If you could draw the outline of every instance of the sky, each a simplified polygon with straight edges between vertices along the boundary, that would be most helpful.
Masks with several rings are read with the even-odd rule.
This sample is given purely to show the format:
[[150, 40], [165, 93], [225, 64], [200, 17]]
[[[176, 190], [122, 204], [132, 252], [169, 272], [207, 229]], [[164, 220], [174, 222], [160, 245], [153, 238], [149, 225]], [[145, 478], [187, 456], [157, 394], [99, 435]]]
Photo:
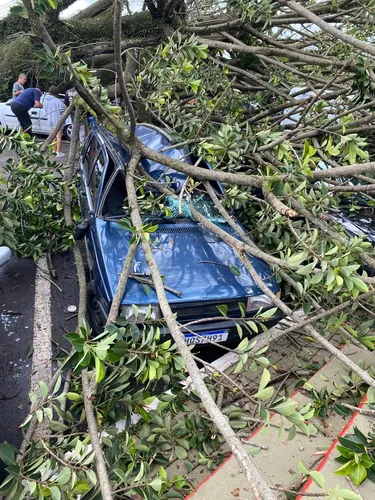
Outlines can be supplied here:
[[[63, 12], [62, 18], [68, 18], [94, 3], [97, 0], [78, 0]], [[4, 17], [8, 14], [10, 6], [17, 4], [19, 0], [0, 0], [0, 18]], [[143, 2], [143, 0], [130, 0], [130, 6], [133, 11], [141, 10]]]

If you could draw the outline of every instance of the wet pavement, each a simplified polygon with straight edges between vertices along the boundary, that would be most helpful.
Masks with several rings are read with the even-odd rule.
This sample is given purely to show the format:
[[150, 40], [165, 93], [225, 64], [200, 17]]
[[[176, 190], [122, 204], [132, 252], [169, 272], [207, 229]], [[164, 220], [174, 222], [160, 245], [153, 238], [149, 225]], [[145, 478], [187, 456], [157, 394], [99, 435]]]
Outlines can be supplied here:
[[[19, 426], [27, 415], [29, 410], [28, 393], [30, 389], [30, 382], [33, 351], [33, 337], [36, 264], [30, 259], [19, 259], [13, 258], [0, 269], [0, 423], [0, 442], [6, 441], [19, 447], [22, 436]], [[69, 350], [69, 343], [64, 339], [63, 335], [74, 330], [76, 326], [76, 317], [67, 311], [69, 305], [78, 306], [78, 288], [72, 252], [68, 252], [53, 257], [53, 263], [57, 272], [57, 279], [53, 280], [49, 277], [56, 285], [50, 284], [53, 354], [53, 358], [60, 352], [59, 346]]]
[[31, 361], [33, 334], [33, 321], [35, 265], [31, 260], [18, 260], [12, 258], [7, 264], [0, 268], [0, 423], [0, 442], [7, 441], [17, 446], [23, 436], [18, 428], [28, 413], [28, 399], [27, 395], [30, 388]]

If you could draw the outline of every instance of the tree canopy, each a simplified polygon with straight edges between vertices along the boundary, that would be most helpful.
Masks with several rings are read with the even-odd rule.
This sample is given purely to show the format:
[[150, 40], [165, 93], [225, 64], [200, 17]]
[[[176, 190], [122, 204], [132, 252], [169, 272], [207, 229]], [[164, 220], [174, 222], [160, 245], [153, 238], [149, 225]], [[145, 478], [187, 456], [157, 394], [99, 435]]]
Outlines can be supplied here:
[[[151, 180], [138, 168], [139, 158], [149, 158], [187, 174], [191, 185], [203, 187], [237, 235], [231, 236], [191, 208], [193, 218], [235, 248], [259, 288], [293, 323], [293, 336], [304, 334], [346, 364], [373, 391], [375, 387], [373, 375], [351, 361], [329, 341], [332, 332], [362, 348], [374, 350], [374, 278], [375, 262], [373, 245], [365, 235], [350, 236], [334, 216], [344, 211], [351, 216], [373, 210], [375, 185], [372, 142], [375, 115], [373, 90], [375, 84], [374, 1], [337, 1], [251, 0], [215, 1], [145, 0], [145, 11], [133, 14], [127, 5], [124, 14], [122, 0], [100, 1], [70, 20], [58, 20], [60, 3], [24, 0], [9, 17], [22, 14], [25, 32], [5, 35], [3, 51], [21, 40], [34, 44], [37, 75], [51, 81], [73, 82], [80, 96], [75, 105], [91, 113], [133, 151], [126, 180], [131, 219], [128, 226], [144, 250], [164, 318], [180, 354], [170, 353], [170, 345], [158, 345], [156, 330], [138, 344], [131, 326], [115, 321], [119, 310], [113, 309], [105, 337], [91, 341], [84, 324], [69, 338], [74, 348], [75, 389], [70, 398], [87, 421], [97, 475], [87, 472], [86, 452], [73, 436], [63, 438], [53, 454], [78, 446], [85, 468], [79, 468], [79, 482], [87, 484], [93, 499], [100, 488], [104, 500], [112, 498], [112, 490], [135, 492], [147, 498], [158, 498], [171, 486], [181, 487], [181, 477], [169, 484], [163, 468], [146, 481], [151, 466], [138, 470], [134, 458], [137, 453], [158, 453], [154, 448], [139, 448], [133, 452], [107, 451], [105, 464], [97, 439], [97, 426], [109, 427], [108, 422], [135, 408], [148, 425], [148, 417], [142, 409], [153, 395], [136, 392], [126, 384], [132, 375], [144, 384], [163, 378], [165, 365], [171, 365], [166, 382], [179, 379], [184, 366], [195, 384], [196, 395], [243, 467], [255, 498], [274, 499], [274, 493], [263, 481], [206, 387], [167, 301], [161, 276], [153, 259], [148, 230], [140, 218], [139, 207], [144, 201], [143, 187]], [[267, 419], [271, 410], [298, 422], [298, 427], [308, 433], [309, 410], [299, 412], [290, 400], [283, 400], [275, 407], [266, 406], [274, 392], [268, 387], [269, 373], [260, 360], [260, 347], [245, 342], [237, 349], [239, 371], [250, 358], [262, 372], [258, 394], [260, 418]], [[135, 122], [146, 122], [165, 127], [177, 143], [188, 145], [197, 162], [191, 166], [145, 147], [134, 135]], [[50, 404], [73, 427], [74, 416], [57, 409], [58, 389], [42, 387], [42, 403], [33, 395], [34, 410], [27, 422], [50, 418], [53, 431], [66, 430], [53, 421]], [[282, 299], [269, 290], [247, 257], [257, 256], [269, 263], [282, 286]], [[24, 487], [62, 499], [53, 482], [36, 480], [32, 473], [29, 486], [16, 479], [11, 486], [17, 494]], [[150, 196], [149, 204], [163, 204], [163, 196], [179, 197], [159, 184], [161, 198]], [[122, 97], [121, 109], [114, 113], [109, 104], [108, 94]], [[107, 401], [112, 415], [97, 419], [92, 408], [93, 393], [98, 413], [105, 412]], [[210, 181], [220, 181], [225, 188], [220, 198], [212, 189]], [[3, 208], [18, 217], [9, 192]], [[77, 492], [77, 482], [62, 489], [67, 499]], [[120, 446], [118, 438], [105, 437], [104, 447]], [[121, 365], [124, 354], [136, 356], [127, 368]], [[29, 448], [30, 459], [37, 460], [42, 448]], [[244, 230], [232, 221], [233, 212], [242, 219]], [[249, 328], [261, 332], [262, 316]], [[126, 411], [115, 407], [117, 398], [126, 403]], [[125, 261], [123, 287], [130, 272]], [[208, 161], [213, 170], [203, 168], [202, 160]], [[68, 210], [67, 225], [73, 223]], [[57, 472], [59, 460], [52, 461]], [[123, 463], [115, 469], [120, 456]], [[106, 72], [116, 77], [108, 80]]]

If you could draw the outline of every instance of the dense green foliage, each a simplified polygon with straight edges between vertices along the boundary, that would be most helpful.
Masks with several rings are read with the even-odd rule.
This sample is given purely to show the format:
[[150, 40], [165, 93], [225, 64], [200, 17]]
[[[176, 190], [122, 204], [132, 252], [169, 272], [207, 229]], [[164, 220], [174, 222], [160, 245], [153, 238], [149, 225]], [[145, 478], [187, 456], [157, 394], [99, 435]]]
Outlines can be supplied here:
[[[274, 3], [268, 0], [237, 0], [227, 6], [214, 0], [194, 4], [186, 18], [176, 15], [175, 32], [159, 21], [151, 26], [164, 38], [155, 47], [139, 50], [141, 66], [128, 81], [128, 90], [137, 110], [152, 123], [162, 124], [177, 142], [188, 143], [197, 166], [206, 159], [216, 172], [227, 174], [219, 201], [230, 213], [240, 217], [253, 246], [270, 264], [283, 287], [283, 313], [301, 309], [310, 318], [323, 310], [330, 310], [347, 301], [343, 308], [314, 323], [314, 328], [325, 338], [335, 334], [360, 342], [367, 349], [374, 350], [374, 247], [362, 234], [352, 237], [329, 215], [346, 209], [352, 215], [374, 207], [374, 164], [358, 169], [374, 159], [368, 140], [374, 129], [374, 49], [365, 42], [374, 36], [374, 2], [365, 2], [347, 10], [347, 2], [309, 2], [309, 8], [332, 24], [311, 30], [310, 11], [305, 12], [306, 22], [293, 9], [293, 2]], [[67, 336], [75, 351], [63, 368], [73, 368], [73, 384], [67, 396], [71, 404], [65, 411], [59, 385], [50, 391], [41, 383], [42, 399], [31, 393], [32, 411], [24, 425], [28, 426], [33, 418], [49, 420], [53, 434], [48, 443], [31, 444], [21, 462], [15, 463], [15, 451], [6, 447], [10, 476], [4, 486], [10, 499], [29, 494], [35, 498], [69, 499], [81, 491], [88, 500], [99, 497], [97, 478], [92, 468], [91, 442], [85, 427], [81, 372], [87, 368], [93, 385], [97, 384], [94, 404], [108, 466], [112, 489], [128, 495], [136, 493], [146, 498], [167, 498], [166, 491], [173, 487], [176, 499], [184, 496], [185, 478], [168, 474], [165, 466], [176, 457], [185, 460], [192, 447], [200, 452], [202, 462], [214, 466], [222, 460], [221, 439], [203, 409], [183, 421], [176, 415], [189, 413], [191, 400], [199, 404], [198, 395], [181, 391], [180, 382], [185, 379], [184, 362], [169, 341], [159, 340], [159, 326], [146, 321], [142, 331], [120, 318], [116, 326], [110, 325], [100, 337], [91, 340], [87, 326]], [[32, 144], [13, 135], [3, 147], [31, 148], [33, 153], [21, 152], [21, 161], [9, 164], [6, 196], [2, 214], [5, 239], [26, 255], [39, 256], [52, 243], [55, 249], [66, 248], [72, 239], [61, 223], [61, 197], [64, 187], [59, 177], [51, 174]], [[293, 400], [282, 396], [273, 401], [274, 394], [266, 351], [253, 352], [253, 344], [240, 336], [246, 331], [259, 332], [259, 316], [252, 322], [239, 323], [238, 373], [246, 366], [259, 374], [259, 385], [255, 395], [259, 416], [267, 425], [272, 411], [281, 414], [292, 426], [287, 438], [292, 440], [298, 428], [308, 434], [314, 429], [309, 419], [324, 417], [343, 395], [353, 397], [355, 405], [368, 388], [348, 375], [334, 392], [311, 390], [312, 402], [300, 409]], [[60, 44], [58, 49], [43, 45], [37, 53], [42, 76], [69, 80], [73, 75], [103, 103], [108, 104], [107, 94], [84, 61], [76, 61], [75, 52]], [[109, 12], [88, 21], [80, 43], [112, 37]], [[144, 196], [146, 179], [137, 179], [136, 187], [140, 206], [165, 208], [163, 196]], [[350, 464], [344, 472], [372, 469], [363, 445], [360, 457], [346, 453]], [[227, 410], [233, 429], [246, 428], [241, 407]], [[137, 245], [145, 237], [154, 244], [151, 227], [136, 228], [130, 224]], [[358, 498], [339, 490], [327, 492], [330, 499]], [[186, 185], [185, 199], [191, 189], [202, 189], [202, 183], [191, 177]], [[301, 470], [322, 487], [322, 473]], [[222, 374], [213, 373], [209, 383], [213, 392]], [[22, 239], [25, 228], [37, 233], [35, 244], [27, 231], [27, 244]], [[356, 39], [342, 40], [342, 34], [332, 31], [336, 26]], [[34, 7], [43, 14], [50, 8], [44, 0]], [[148, 407], [159, 393], [161, 404], [150, 412]], [[120, 131], [107, 116], [104, 121], [114, 133]], [[129, 27], [130, 36], [139, 35], [137, 22]], [[141, 418], [135, 427], [130, 426], [132, 413]], [[349, 167], [342, 176], [335, 175], [334, 168]], [[125, 111], [121, 117], [126, 124], [130, 117]], [[119, 421], [125, 423], [119, 432], [115, 424]], [[246, 263], [245, 251], [236, 249]], [[293, 334], [312, 333], [302, 328]], [[373, 372], [366, 366], [365, 373], [373, 378]], [[129, 29], [125, 19], [121, 28]], [[225, 305], [218, 309], [225, 315]]]
[[67, 250], [74, 241], [72, 234], [73, 229], [65, 226], [63, 211], [63, 203], [65, 186], [60, 165], [51, 159], [47, 159], [35, 141], [17, 131], [7, 135], [1, 130], [0, 143], [0, 150], [14, 150], [14, 157], [8, 160], [4, 166], [1, 177], [0, 196], [0, 201], [2, 205], [0, 233], [0, 243], [9, 246], [19, 257], [32, 257], [35, 261], [47, 251], [53, 253]]

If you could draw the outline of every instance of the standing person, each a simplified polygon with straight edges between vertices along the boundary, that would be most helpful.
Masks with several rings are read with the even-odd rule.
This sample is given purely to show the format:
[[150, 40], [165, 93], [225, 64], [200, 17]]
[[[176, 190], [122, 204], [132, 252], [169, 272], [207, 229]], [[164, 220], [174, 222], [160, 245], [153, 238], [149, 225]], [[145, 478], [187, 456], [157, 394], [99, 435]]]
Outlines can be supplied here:
[[[51, 86], [45, 98], [44, 103], [44, 107], [48, 121], [49, 126], [53, 131], [56, 126], [65, 108], [64, 104], [61, 100], [59, 96], [58, 88], [55, 86]], [[62, 158], [66, 155], [61, 151], [62, 143], [62, 126], [55, 137], [55, 144], [53, 150], [58, 158]]]
[[26, 82], [27, 78], [27, 77], [24, 73], [20, 74], [17, 81], [13, 84], [12, 93], [12, 97], [14, 98], [21, 94], [24, 90], [24, 86]]
[[43, 104], [41, 104], [40, 100], [43, 93], [40, 89], [36, 88], [29, 88], [21, 92], [12, 102], [10, 106], [12, 111], [17, 118], [21, 126], [24, 133], [27, 132], [32, 136], [32, 124], [30, 116], [28, 112], [33, 107], [39, 108], [43, 108]]
[[[67, 107], [72, 104], [74, 98], [78, 93], [77, 91], [74, 87], [66, 91], [64, 101], [65, 106]], [[81, 147], [84, 143], [86, 134], [85, 132], [85, 128], [84, 124], [80, 121], [79, 135], [79, 139]], [[74, 119], [74, 111], [70, 114], [71, 119], [73, 125]]]
[[75, 88], [74, 87], [66, 91], [64, 99], [64, 103], [66, 107], [67, 107], [72, 104], [74, 98], [77, 94], [77, 92]]

